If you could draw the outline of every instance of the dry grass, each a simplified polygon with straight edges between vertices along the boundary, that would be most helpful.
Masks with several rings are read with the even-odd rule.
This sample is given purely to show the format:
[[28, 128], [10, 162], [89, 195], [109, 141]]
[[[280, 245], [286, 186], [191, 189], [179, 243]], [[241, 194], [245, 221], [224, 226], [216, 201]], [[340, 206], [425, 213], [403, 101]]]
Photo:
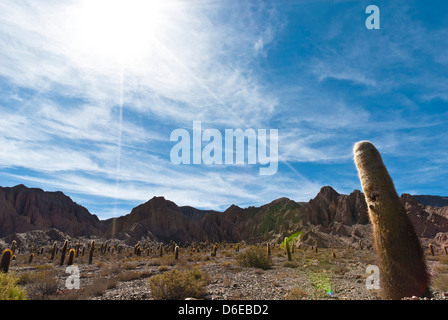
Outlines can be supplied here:
[[180, 300], [188, 297], [201, 298], [207, 293], [205, 288], [208, 282], [207, 277], [198, 269], [194, 269], [186, 271], [179, 271], [175, 269], [170, 271], [151, 277], [148, 282], [152, 294], [155, 299], [162, 300]]
[[442, 256], [440, 257], [439, 258], [439, 263], [435, 270], [435, 273], [432, 280], [431, 286], [436, 289], [443, 291], [448, 291], [448, 256]]
[[87, 300], [92, 297], [101, 296], [105, 290], [111, 289], [116, 287], [118, 283], [118, 278], [114, 277], [115, 278], [98, 278], [94, 279], [92, 283], [80, 289], [70, 291], [66, 293], [51, 297], [57, 300]]

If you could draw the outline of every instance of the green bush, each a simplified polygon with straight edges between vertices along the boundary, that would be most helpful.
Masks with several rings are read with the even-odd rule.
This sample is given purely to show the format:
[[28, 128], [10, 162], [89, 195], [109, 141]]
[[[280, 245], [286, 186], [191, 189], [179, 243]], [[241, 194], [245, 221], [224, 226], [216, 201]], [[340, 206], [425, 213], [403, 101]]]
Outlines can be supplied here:
[[15, 274], [4, 273], [0, 273], [0, 300], [26, 300], [26, 294], [25, 290], [20, 287], [17, 283], [18, 280]]
[[272, 266], [272, 260], [270, 256], [269, 257], [263, 248], [257, 247], [249, 247], [246, 251], [242, 253], [237, 256], [237, 260], [241, 266], [246, 267], [251, 267], [260, 268], [264, 270], [270, 269]]
[[200, 270], [196, 269], [181, 272], [175, 269], [171, 270], [171, 271], [151, 277], [148, 282], [150, 288], [154, 299], [159, 300], [181, 300], [188, 297], [197, 298], [201, 298], [206, 294], [207, 278]]

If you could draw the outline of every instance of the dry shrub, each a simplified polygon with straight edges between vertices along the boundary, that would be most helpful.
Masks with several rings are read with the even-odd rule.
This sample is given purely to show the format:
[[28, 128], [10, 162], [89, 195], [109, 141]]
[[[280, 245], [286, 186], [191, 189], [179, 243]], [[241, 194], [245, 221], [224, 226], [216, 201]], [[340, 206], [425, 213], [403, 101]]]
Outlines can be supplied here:
[[272, 261], [271, 257], [266, 254], [265, 250], [259, 247], [249, 247], [246, 251], [242, 253], [237, 256], [237, 260], [242, 267], [252, 267], [259, 268], [265, 270], [272, 268]]
[[299, 300], [306, 299], [308, 296], [308, 294], [299, 288], [292, 288], [284, 297], [285, 300]]
[[206, 276], [198, 269], [194, 269], [180, 272], [174, 268], [173, 270], [154, 276], [149, 279], [148, 284], [151, 290], [153, 298], [157, 300], [179, 300], [187, 298], [187, 297], [200, 298], [204, 296], [206, 292], [206, 288], [208, 281]]
[[27, 289], [27, 295], [28, 299], [33, 300], [44, 300], [48, 299], [57, 292], [60, 283], [57, 278], [54, 270], [44, 270], [37, 272], [27, 272], [21, 275], [19, 282], [25, 284]]

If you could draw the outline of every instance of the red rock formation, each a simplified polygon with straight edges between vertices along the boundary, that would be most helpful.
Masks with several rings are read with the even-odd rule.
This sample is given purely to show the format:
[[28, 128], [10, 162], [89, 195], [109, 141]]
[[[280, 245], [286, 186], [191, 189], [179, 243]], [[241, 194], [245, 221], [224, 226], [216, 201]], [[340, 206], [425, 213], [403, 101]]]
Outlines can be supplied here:
[[29, 188], [22, 185], [12, 187], [0, 188], [0, 236], [6, 236], [15, 232], [19, 233], [32, 230], [45, 230], [53, 228], [57, 229], [71, 236], [88, 235], [99, 235], [104, 228], [97, 216], [90, 214], [88, 210], [72, 201], [69, 197], [60, 192], [45, 192], [41, 189]]

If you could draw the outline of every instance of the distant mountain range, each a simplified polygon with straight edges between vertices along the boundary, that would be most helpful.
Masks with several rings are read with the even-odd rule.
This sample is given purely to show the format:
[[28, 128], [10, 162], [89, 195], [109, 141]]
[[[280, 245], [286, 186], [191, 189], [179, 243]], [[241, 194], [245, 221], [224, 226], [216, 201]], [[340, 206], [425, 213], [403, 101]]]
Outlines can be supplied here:
[[443, 207], [448, 206], [448, 196], [446, 197], [439, 196], [423, 195], [413, 195], [413, 198], [417, 200], [419, 202], [425, 205], [436, 207]]
[[[302, 240], [311, 244], [317, 242], [322, 246], [326, 246], [336, 238], [338, 245], [354, 243], [361, 238], [369, 243], [370, 225], [364, 196], [358, 189], [347, 195], [340, 194], [328, 186], [323, 187], [313, 200], [306, 202], [296, 202], [287, 198], [281, 198], [259, 207], [241, 208], [233, 204], [223, 212], [208, 210], [200, 210], [189, 206], [179, 207], [173, 202], [162, 197], [155, 197], [133, 209], [129, 214], [111, 219], [102, 220], [61, 192], [46, 192], [40, 189], [19, 185], [14, 187], [0, 187], [0, 237], [5, 237], [15, 233], [21, 233], [34, 230], [45, 230], [56, 229], [72, 237], [88, 237], [92, 236], [119, 239], [131, 244], [143, 238], [156, 241], [197, 242], [201, 241], [256, 242], [271, 240], [278, 241], [297, 231], [303, 231]], [[437, 238], [441, 241], [448, 241], [448, 206], [437, 207], [447, 201], [446, 197], [422, 196], [414, 197], [404, 193], [401, 198], [419, 236], [426, 238]]]

